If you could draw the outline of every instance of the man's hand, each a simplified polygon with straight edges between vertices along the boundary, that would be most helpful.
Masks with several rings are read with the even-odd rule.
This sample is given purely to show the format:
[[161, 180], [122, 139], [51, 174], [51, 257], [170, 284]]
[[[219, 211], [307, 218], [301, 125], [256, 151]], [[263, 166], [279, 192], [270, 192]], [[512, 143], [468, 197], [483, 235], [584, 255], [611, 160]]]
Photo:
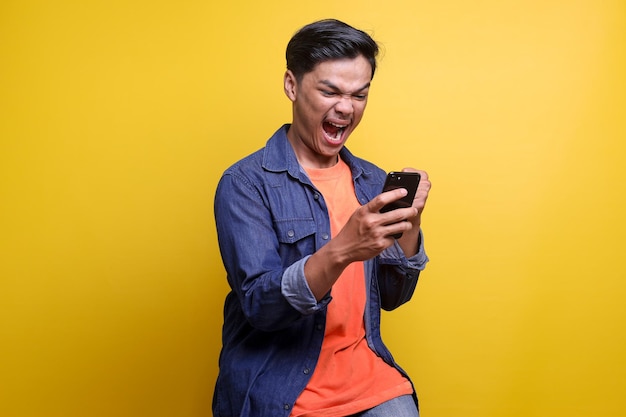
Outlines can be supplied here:
[[393, 235], [397, 233], [404, 233], [413, 227], [412, 223], [404, 220], [410, 220], [418, 215], [418, 210], [413, 207], [397, 209], [384, 213], [379, 212], [384, 206], [405, 196], [407, 190], [400, 188], [379, 194], [367, 204], [361, 207], [355, 211], [339, 234], [335, 238], [337, 244], [344, 248], [347, 263], [366, 260], [372, 258], [394, 243]]
[[412, 207], [396, 209], [385, 213], [380, 213], [381, 209], [387, 204], [399, 199], [406, 195], [407, 191], [401, 188], [382, 193], [377, 196], [368, 203], [355, 211], [341, 231], [331, 241], [310, 257], [305, 266], [305, 275], [310, 288], [315, 296], [319, 300], [328, 292], [347, 265], [353, 262], [366, 260], [375, 257], [385, 249], [394, 244], [395, 240], [392, 235], [399, 233], [403, 234], [398, 242], [408, 258], [418, 251], [418, 239], [421, 222], [421, 214], [424, 208], [430, 187], [426, 172], [406, 167], [403, 171], [420, 172], [421, 178]]

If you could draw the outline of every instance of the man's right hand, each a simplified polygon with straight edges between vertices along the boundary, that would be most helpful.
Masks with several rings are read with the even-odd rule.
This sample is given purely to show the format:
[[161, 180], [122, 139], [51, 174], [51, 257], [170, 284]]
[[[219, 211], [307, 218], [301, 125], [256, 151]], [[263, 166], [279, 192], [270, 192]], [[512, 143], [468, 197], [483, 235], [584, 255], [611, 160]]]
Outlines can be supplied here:
[[368, 260], [378, 255], [385, 249], [394, 244], [393, 234], [409, 231], [413, 226], [410, 220], [419, 214], [416, 207], [401, 208], [384, 213], [380, 213], [381, 208], [389, 203], [399, 199], [406, 195], [406, 189], [399, 188], [379, 194], [368, 203], [355, 210], [341, 231], [323, 247], [309, 258], [305, 266], [305, 275], [310, 288], [318, 301], [327, 293], [346, 267], [352, 262]]

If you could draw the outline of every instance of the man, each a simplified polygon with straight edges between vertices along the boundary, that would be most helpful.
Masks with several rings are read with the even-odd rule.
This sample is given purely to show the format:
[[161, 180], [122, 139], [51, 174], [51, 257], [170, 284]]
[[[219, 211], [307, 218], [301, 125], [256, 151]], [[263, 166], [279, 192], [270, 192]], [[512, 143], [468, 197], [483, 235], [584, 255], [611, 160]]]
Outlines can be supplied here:
[[[418, 417], [417, 400], [412, 383], [382, 342], [379, 330], [381, 308], [391, 310], [411, 299], [419, 274], [428, 260], [424, 252], [420, 229], [421, 215], [431, 186], [426, 173], [419, 170], [422, 178], [412, 206], [380, 214], [381, 207], [406, 195], [404, 188], [381, 193], [386, 174], [379, 167], [354, 156], [343, 146], [363, 115], [376, 66], [378, 46], [369, 35], [337, 20], [322, 20], [306, 26], [295, 34], [286, 48], [287, 68], [284, 78], [284, 91], [292, 103], [293, 123], [282, 126], [269, 140], [264, 148], [234, 164], [222, 176], [215, 196], [215, 213], [220, 249], [231, 290], [225, 301], [222, 351], [213, 404], [214, 417], [239, 416], [365, 416]], [[403, 233], [397, 241], [391, 235]]]

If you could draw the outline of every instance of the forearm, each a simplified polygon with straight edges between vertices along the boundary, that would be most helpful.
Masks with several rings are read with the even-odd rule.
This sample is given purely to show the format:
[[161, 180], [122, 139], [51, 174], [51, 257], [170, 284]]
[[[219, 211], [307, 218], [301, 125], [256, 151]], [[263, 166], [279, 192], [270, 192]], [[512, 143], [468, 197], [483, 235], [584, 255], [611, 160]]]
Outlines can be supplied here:
[[413, 224], [413, 226], [410, 230], [403, 233], [402, 237], [397, 240], [398, 243], [402, 249], [406, 257], [409, 258], [417, 254], [420, 248], [420, 226], [418, 222], [417, 224]]
[[307, 282], [312, 293], [319, 302], [330, 290], [341, 274], [351, 261], [349, 259], [333, 240], [321, 248], [309, 258], [304, 267], [304, 272]]

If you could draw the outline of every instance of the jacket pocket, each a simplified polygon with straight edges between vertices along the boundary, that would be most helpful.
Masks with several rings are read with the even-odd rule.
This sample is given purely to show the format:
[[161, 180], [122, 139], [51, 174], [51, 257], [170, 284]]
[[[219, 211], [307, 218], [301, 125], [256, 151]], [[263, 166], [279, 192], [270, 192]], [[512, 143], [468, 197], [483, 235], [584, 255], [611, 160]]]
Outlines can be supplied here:
[[275, 226], [278, 240], [282, 244], [292, 244], [305, 238], [314, 235], [316, 231], [315, 222], [312, 218], [306, 218], [302, 219], [297, 219], [275, 220]]
[[316, 249], [315, 237], [316, 233], [316, 225], [313, 218], [294, 218], [290, 219], [278, 220], [274, 222], [277, 238], [279, 242], [279, 250], [281, 259], [284, 267], [287, 267], [306, 256], [314, 253]]

